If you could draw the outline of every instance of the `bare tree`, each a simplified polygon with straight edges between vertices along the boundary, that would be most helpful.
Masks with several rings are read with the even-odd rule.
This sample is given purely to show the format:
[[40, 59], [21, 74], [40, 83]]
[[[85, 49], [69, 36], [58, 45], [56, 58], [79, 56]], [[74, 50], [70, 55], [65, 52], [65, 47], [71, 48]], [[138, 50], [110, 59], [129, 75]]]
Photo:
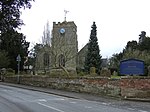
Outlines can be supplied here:
[[49, 23], [48, 20], [45, 27], [44, 25], [44, 29], [42, 39], [42, 44], [45, 45], [51, 46], [51, 42], [50, 29]]
[[53, 44], [52, 44], [52, 48], [53, 62], [55, 67], [59, 67], [58, 66], [64, 70], [67, 74], [69, 74], [66, 68], [67, 68], [66, 65], [66, 63], [71, 63], [76, 62], [77, 52], [77, 44], [73, 43], [78, 40], [75, 39], [77, 38], [73, 38], [67, 39], [69, 38], [64, 38], [62, 35], [61, 37], [59, 36], [55, 38], [52, 38], [52, 43], [55, 43]]

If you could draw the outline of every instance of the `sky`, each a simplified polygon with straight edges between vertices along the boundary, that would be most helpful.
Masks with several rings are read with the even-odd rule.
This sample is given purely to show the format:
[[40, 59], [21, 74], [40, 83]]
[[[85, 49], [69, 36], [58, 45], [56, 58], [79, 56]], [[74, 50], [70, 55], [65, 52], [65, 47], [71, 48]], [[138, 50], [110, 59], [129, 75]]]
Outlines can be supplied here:
[[122, 52], [123, 48], [125, 48], [126, 45], [128, 41], [130, 41], [134, 40], [138, 41], [140, 32], [142, 31], [146, 31], [148, 37], [149, 35], [150, 37], [150, 0], [35, 0], [35, 2], [32, 2], [32, 8], [23, 10], [22, 13], [21, 18], [25, 24], [25, 25], [21, 27], [21, 32], [25, 34], [26, 36], [26, 40], [30, 42], [31, 42], [31, 46], [35, 44], [35, 43], [39, 43], [41, 42], [44, 29], [45, 24], [46, 25], [47, 21], [49, 21], [50, 26], [50, 30], [51, 32], [53, 25], [52, 27], [53, 22], [63, 22], [64, 20], [65, 15], [64, 10], [70, 11], [66, 14], [66, 20], [69, 21], [74, 21], [77, 27], [78, 42], [78, 46], [79, 50], [89, 41], [91, 30], [91, 26], [95, 20], [97, 27], [97, 35], [100, 52], [103, 58], [108, 58], [112, 56], [113, 54]]

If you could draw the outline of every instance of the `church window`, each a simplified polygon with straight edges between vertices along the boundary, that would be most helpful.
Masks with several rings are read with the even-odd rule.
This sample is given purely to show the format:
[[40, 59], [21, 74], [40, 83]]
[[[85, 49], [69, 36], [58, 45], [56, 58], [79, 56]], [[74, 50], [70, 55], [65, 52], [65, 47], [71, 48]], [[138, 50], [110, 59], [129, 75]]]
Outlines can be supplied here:
[[62, 53], [60, 56], [59, 54], [59, 66], [61, 66], [65, 67], [65, 57]]
[[45, 53], [44, 56], [44, 66], [49, 66], [49, 54]]

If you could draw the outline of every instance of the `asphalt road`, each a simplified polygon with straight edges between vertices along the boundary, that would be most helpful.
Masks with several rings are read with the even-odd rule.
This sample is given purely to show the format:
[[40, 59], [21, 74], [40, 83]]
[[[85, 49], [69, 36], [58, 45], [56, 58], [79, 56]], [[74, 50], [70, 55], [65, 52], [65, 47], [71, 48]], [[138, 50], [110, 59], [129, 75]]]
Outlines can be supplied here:
[[143, 107], [142, 105], [148, 105], [144, 107], [148, 107], [149, 104], [147, 103], [143, 104], [143, 102], [140, 108], [140, 106], [137, 106], [136, 102], [134, 107], [130, 105], [135, 104], [133, 103], [122, 103], [125, 105], [121, 105], [121, 103], [117, 103], [113, 104], [112, 102], [102, 102], [90, 101], [82, 99], [76, 99], [59, 96], [45, 93], [41, 92], [24, 89], [13, 87], [8, 86], [4, 85], [0, 85], [0, 112], [150, 112], [150, 108], [143, 108]]

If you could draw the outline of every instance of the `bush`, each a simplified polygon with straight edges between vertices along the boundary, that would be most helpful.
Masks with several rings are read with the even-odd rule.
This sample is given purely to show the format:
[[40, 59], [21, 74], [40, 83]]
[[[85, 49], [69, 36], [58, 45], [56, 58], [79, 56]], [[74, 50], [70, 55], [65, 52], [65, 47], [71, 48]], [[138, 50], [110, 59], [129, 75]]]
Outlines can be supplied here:
[[9, 68], [7, 69], [6, 70], [6, 74], [4, 75], [10, 76], [15, 75], [15, 70], [11, 69], [13, 68]]
[[111, 73], [109, 69], [107, 68], [102, 68], [102, 70], [100, 72], [100, 76], [111, 77]]
[[81, 72], [76, 75], [78, 76], [83, 76], [87, 75], [85, 72]]

